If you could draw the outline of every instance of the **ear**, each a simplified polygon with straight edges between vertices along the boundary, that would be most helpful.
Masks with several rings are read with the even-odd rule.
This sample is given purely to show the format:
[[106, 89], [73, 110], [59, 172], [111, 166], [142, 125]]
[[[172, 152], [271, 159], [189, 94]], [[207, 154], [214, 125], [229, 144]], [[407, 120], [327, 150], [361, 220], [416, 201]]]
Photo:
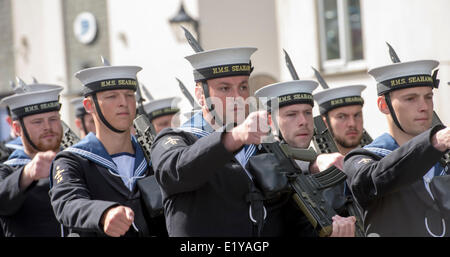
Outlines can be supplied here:
[[93, 101], [91, 97], [86, 97], [83, 101], [83, 105], [87, 113], [94, 113], [94, 106]]
[[388, 107], [384, 96], [379, 96], [377, 99], [377, 105], [380, 111], [385, 114], [390, 114], [389, 108]]
[[13, 123], [11, 116], [8, 115], [8, 117], [7, 115], [5, 119], [6, 121], [9, 125], [11, 128], [12, 126], [12, 121]]
[[327, 128], [328, 128], [328, 125], [325, 115], [321, 115], [321, 117], [323, 121]]
[[22, 136], [22, 129], [19, 121], [15, 120], [17, 121], [12, 121], [11, 127], [13, 131], [16, 136]]
[[198, 102], [202, 107], [205, 106], [205, 100], [202, 85], [201, 87], [201, 82], [197, 82], [199, 83], [196, 83], [195, 91], [195, 95]]
[[78, 129], [81, 130], [82, 130], [82, 122], [80, 118], [76, 118], [75, 120], [75, 124]]

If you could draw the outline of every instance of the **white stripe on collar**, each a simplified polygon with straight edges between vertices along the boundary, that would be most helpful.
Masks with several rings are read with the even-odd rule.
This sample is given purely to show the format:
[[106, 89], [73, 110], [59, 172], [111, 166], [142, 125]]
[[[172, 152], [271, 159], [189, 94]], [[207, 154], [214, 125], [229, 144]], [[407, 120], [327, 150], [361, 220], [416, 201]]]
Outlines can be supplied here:
[[15, 159], [11, 159], [4, 162], [2, 163], [10, 166], [23, 166], [27, 164], [32, 160], [30, 159], [25, 159], [17, 158]]

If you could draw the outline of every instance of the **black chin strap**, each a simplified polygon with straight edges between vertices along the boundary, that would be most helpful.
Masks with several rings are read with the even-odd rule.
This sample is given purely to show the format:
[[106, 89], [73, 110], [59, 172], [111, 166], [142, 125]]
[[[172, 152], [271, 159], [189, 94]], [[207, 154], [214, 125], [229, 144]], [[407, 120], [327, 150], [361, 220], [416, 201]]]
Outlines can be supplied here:
[[85, 122], [85, 118], [84, 120], [85, 115], [84, 115], [80, 117], [80, 119], [82, 123], [82, 128], [86, 136], [88, 134], [87, 127], [86, 129]]
[[29, 143], [35, 150], [39, 152], [40, 151], [38, 147], [34, 144], [29, 135], [25, 126], [24, 121], [23, 123], [23, 118], [20, 118], [19, 121], [21, 125], [23, 133], [26, 139]]
[[223, 122], [215, 110], [215, 107], [211, 102], [208, 85], [207, 85], [206, 81], [202, 81], [202, 87], [204, 94], [206, 102], [206, 106], [207, 110], [211, 113], [217, 125], [222, 126], [220, 127], [224, 126]]
[[329, 129], [331, 136], [334, 138], [335, 137], [333, 131], [330, 120], [328, 112], [325, 114], [325, 115], [327, 126], [328, 124], [328, 131]]
[[[108, 128], [114, 132], [119, 133], [123, 133], [127, 130], [120, 130], [115, 128], [107, 121], [103, 115], [99, 105], [98, 102], [96, 93], [95, 92], [92, 96], [95, 106], [96, 109], [99, 116], [101, 120]], [[84, 125], [84, 122], [83, 123]]]
[[389, 110], [392, 118], [395, 124], [402, 132], [406, 133], [402, 127], [401, 126], [397, 118], [394, 110], [392, 106], [390, 95], [390, 93], [389, 92], [384, 95], [385, 96], [385, 100]]

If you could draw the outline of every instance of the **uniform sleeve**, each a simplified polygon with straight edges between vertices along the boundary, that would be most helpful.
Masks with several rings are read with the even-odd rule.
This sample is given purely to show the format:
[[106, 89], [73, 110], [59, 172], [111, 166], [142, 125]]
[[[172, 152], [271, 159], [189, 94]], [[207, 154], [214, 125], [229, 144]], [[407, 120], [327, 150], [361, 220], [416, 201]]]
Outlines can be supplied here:
[[412, 139], [383, 158], [365, 149], [356, 149], [347, 154], [344, 160], [344, 171], [347, 175], [347, 182], [354, 196], [360, 205], [365, 208], [371, 201], [397, 191], [403, 187], [413, 183], [425, 175], [439, 160], [442, 157], [443, 153], [434, 148], [431, 143], [431, 138], [441, 127], [436, 127], [426, 131]]
[[100, 224], [101, 217], [106, 210], [119, 204], [115, 202], [96, 200], [91, 199], [90, 194], [85, 182], [83, 174], [83, 168], [79, 161], [74, 157], [67, 154], [63, 156], [57, 156], [52, 164], [51, 171], [52, 187], [49, 192], [52, 206], [57, 220], [66, 227], [78, 229], [86, 231], [94, 231], [99, 233], [103, 233], [103, 229]]
[[183, 192], [187, 192], [195, 190], [205, 184], [215, 172], [224, 167], [226, 163], [233, 159], [233, 154], [227, 151], [221, 141], [223, 133], [215, 132], [208, 135], [197, 140], [195, 136], [184, 132], [178, 133], [170, 132], [162, 134], [156, 138], [155, 143], [152, 145], [151, 158], [156, 178], [162, 189], [166, 194], [170, 195]]
[[27, 191], [35, 186], [37, 182], [35, 181], [24, 190], [20, 190], [19, 186], [21, 175], [25, 166], [12, 167], [4, 164], [0, 164], [0, 216], [9, 216], [15, 214], [19, 210], [26, 198]]

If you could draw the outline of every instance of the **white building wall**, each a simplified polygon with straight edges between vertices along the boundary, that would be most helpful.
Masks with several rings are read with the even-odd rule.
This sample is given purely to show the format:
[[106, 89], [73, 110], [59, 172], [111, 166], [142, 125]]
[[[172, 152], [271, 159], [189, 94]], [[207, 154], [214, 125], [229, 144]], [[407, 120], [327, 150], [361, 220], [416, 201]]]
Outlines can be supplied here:
[[[66, 88], [65, 52], [63, 26], [60, 0], [12, 0], [15, 63], [16, 76], [20, 77], [27, 83], [32, 83], [32, 77], [35, 77], [39, 82], [44, 83], [57, 84]], [[61, 111], [63, 120], [68, 120], [71, 115], [68, 112], [68, 104], [64, 103], [64, 96], [62, 99], [63, 103]]]
[[[168, 21], [178, 12], [180, 1], [176, 0], [154, 1], [130, 0], [108, 0], [108, 9], [110, 36], [111, 61], [112, 65], [138, 65], [144, 69], [138, 73], [138, 80], [145, 85], [155, 99], [174, 96], [179, 96], [183, 99], [180, 105], [184, 111], [192, 108], [181, 92], [175, 77], [181, 80], [192, 94], [194, 94], [194, 83], [192, 69], [188, 61], [184, 57], [194, 53], [187, 42], [183, 43], [178, 43]], [[198, 18], [197, 5], [197, 0], [184, 1], [186, 12], [194, 18]], [[127, 45], [121, 38], [125, 35]]]
[[219, 0], [199, 0], [199, 7], [201, 42], [205, 49], [211, 49], [247, 46], [259, 48], [251, 57], [254, 68], [252, 75], [265, 74], [272, 76], [276, 80], [280, 80], [279, 51], [281, 50], [278, 44], [278, 33], [276, 11], [276, 2], [272, 0], [229, 0], [225, 1]]
[[[205, 49], [242, 46], [254, 46], [259, 49], [253, 56], [254, 74], [267, 74], [280, 81], [291, 80], [284, 61], [283, 47], [288, 51], [301, 78], [314, 79], [311, 66], [320, 68], [317, 8], [317, 0], [227, 0], [184, 0], [186, 11], [200, 22], [201, 43]], [[376, 137], [387, 130], [386, 118], [378, 110], [376, 104], [376, 83], [367, 73], [368, 69], [391, 63], [385, 42], [392, 43], [402, 61], [434, 58], [440, 62], [439, 76], [442, 84], [435, 94], [435, 109], [445, 124], [450, 124], [450, 88], [447, 84], [450, 79], [450, 35], [448, 31], [450, 24], [450, 0], [377, 0], [361, 0], [362, 27], [364, 50], [364, 65], [358, 70], [334, 72], [322, 71], [331, 87], [363, 83], [367, 88], [363, 93], [366, 103], [364, 107], [365, 127], [372, 136]], [[144, 68], [137, 76], [157, 99], [176, 95], [183, 98], [182, 107], [186, 111], [191, 108], [179, 89], [175, 77], [181, 78], [193, 95], [194, 84], [191, 65], [184, 57], [194, 53], [188, 44], [177, 42], [168, 21], [178, 12], [180, 0], [151, 1], [131, 0], [108, 0], [108, 11], [111, 59], [113, 65], [138, 65]], [[65, 73], [65, 52], [61, 7], [61, 0], [13, 0], [14, 45], [16, 73], [29, 83], [32, 76], [43, 82], [65, 85], [67, 77]], [[71, 115], [66, 114], [69, 103], [63, 98], [63, 119], [71, 119]], [[23, 47], [23, 37], [27, 38], [28, 50]]]
[[[385, 116], [378, 110], [376, 102], [377, 96], [375, 79], [368, 75], [367, 70], [391, 63], [385, 41], [389, 42], [396, 50], [402, 61], [425, 59], [435, 59], [440, 61], [439, 76], [441, 83], [440, 89], [435, 91], [435, 108], [444, 124], [450, 124], [450, 88], [447, 84], [450, 79], [450, 50], [448, 46], [450, 41], [450, 33], [445, 33], [450, 25], [450, 16], [448, 12], [450, 8], [450, 1], [440, 0], [431, 2], [424, 0], [403, 0], [391, 1], [387, 0], [375, 1], [361, 0], [362, 28], [365, 60], [359, 69], [336, 72], [321, 71], [325, 79], [331, 87], [359, 84], [367, 85], [367, 89], [362, 94], [365, 100], [363, 111], [364, 117], [364, 126], [372, 137], [376, 137], [387, 131], [387, 124]], [[281, 81], [291, 80], [289, 72], [286, 66], [281, 48], [285, 48], [290, 55], [301, 79], [315, 79], [311, 66], [320, 68], [319, 47], [319, 31], [317, 13], [317, 1], [313, 0], [277, 0], [277, 18], [280, 50], [279, 55], [281, 75]], [[314, 114], [318, 115], [318, 107], [314, 106]], [[315, 92], [322, 91], [320, 87]]]
[[[365, 51], [367, 63], [369, 68], [385, 65], [391, 63], [387, 52], [386, 41], [390, 43], [394, 48], [402, 61], [408, 61], [426, 59], [433, 59], [440, 62], [438, 77], [441, 81], [439, 89], [435, 91], [435, 109], [444, 124], [450, 124], [450, 86], [446, 83], [450, 81], [450, 33], [448, 33], [450, 26], [450, 1], [446, 0], [436, 0], [432, 1], [420, 0], [398, 0], [394, 1], [384, 0], [374, 1], [362, 0], [361, 3], [363, 14], [363, 28], [365, 35]], [[372, 87], [376, 87], [374, 80], [372, 79], [369, 85]]]

